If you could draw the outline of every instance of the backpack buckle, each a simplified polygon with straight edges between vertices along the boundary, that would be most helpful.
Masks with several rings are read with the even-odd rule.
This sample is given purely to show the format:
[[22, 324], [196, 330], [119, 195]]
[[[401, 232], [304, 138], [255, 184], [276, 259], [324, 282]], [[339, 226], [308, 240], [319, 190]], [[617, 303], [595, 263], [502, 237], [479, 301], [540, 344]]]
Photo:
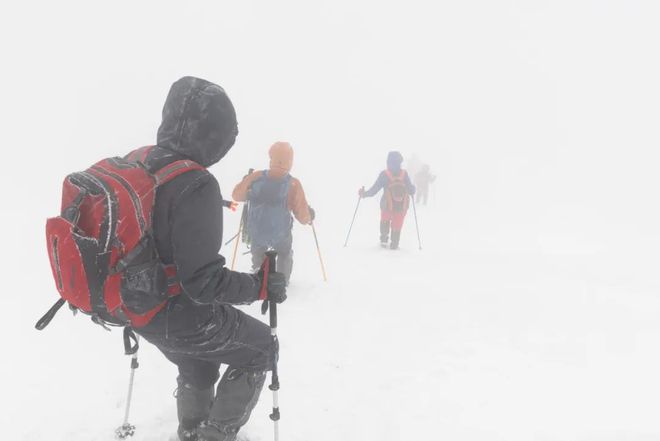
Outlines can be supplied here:
[[99, 325], [108, 331], [111, 331], [112, 330], [108, 327], [106, 322], [97, 315], [99, 314], [92, 314], [91, 316], [91, 320], [95, 323]]

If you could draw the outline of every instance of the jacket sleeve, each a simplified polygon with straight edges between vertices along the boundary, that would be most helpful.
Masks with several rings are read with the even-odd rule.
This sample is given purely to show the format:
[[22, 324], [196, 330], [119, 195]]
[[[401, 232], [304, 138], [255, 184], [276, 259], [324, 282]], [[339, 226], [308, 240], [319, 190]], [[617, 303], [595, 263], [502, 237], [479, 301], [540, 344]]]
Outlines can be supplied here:
[[252, 183], [263, 174], [263, 171], [256, 171], [244, 177], [240, 183], [235, 186], [232, 193], [232, 199], [236, 201], [242, 202], [247, 200], [249, 190]]
[[377, 179], [370, 189], [366, 190], [364, 194], [365, 197], [371, 197], [378, 193], [382, 188], [384, 188], [387, 182], [387, 177], [384, 172], [381, 172], [378, 177]]
[[215, 302], [233, 304], [245, 304], [253, 302], [258, 299], [259, 281], [255, 275], [231, 271], [225, 268], [225, 259], [219, 253], [222, 242], [223, 217], [222, 208], [222, 198], [217, 180], [208, 173], [204, 173], [188, 184], [174, 201], [170, 218], [173, 259], [177, 269], [177, 274], [184, 292], [196, 303], [209, 304]]
[[405, 183], [407, 191], [410, 195], [414, 195], [416, 191], [416, 188], [411, 181], [410, 177], [409, 177], [408, 173], [405, 173]]
[[292, 178], [291, 187], [288, 200], [288, 207], [293, 213], [296, 219], [302, 224], [311, 224], [311, 216], [308, 203], [306, 199], [304, 191], [300, 182], [298, 179]]

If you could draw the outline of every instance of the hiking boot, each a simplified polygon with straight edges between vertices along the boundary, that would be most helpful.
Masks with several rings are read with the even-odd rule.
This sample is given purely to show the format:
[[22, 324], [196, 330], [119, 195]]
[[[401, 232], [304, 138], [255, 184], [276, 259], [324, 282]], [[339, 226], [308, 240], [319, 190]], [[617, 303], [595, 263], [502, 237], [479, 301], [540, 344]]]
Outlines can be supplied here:
[[392, 239], [390, 245], [390, 249], [395, 250], [399, 248], [399, 243], [401, 231], [393, 231], [392, 234]]
[[388, 221], [381, 221], [380, 224], [380, 242], [382, 246], [387, 246], [388, 241], [389, 237], [390, 227], [390, 222]]
[[186, 429], [180, 425], [176, 431], [180, 441], [200, 441], [199, 435], [198, 431], [200, 426], [197, 426], [191, 429]]
[[197, 434], [198, 438], [193, 441], [235, 441], [237, 435], [236, 431], [232, 430], [228, 431], [223, 430], [223, 428], [216, 425], [212, 422], [204, 422], [200, 427]]
[[196, 388], [190, 384], [186, 383], [180, 377], [177, 378], [178, 386], [175, 395], [177, 402], [177, 412], [179, 423], [177, 433], [181, 441], [198, 441], [197, 431], [200, 425], [208, 416], [213, 400], [214, 391], [212, 387], [201, 390]]

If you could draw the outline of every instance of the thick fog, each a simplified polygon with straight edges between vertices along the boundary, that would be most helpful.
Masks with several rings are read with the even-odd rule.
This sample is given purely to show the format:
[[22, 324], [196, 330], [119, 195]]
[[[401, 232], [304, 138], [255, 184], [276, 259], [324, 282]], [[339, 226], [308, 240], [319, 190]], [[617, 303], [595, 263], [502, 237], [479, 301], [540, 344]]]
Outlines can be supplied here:
[[[626, 254], [625, 263], [652, 247], [660, 217], [653, 198], [658, 181], [654, 161], [656, 154], [660, 63], [656, 53], [658, 5], [653, 2], [523, 1], [469, 1], [465, 2], [334, 2], [322, 5], [306, 2], [121, 2], [97, 6], [86, 2], [39, 2], [5, 6], [2, 20], [5, 148], [16, 156], [29, 152], [31, 171], [48, 176], [53, 185], [68, 171], [81, 168], [101, 156], [116, 154], [153, 141], [168, 85], [183, 74], [201, 76], [225, 86], [237, 109], [241, 133], [233, 152], [214, 170], [226, 189], [252, 165], [265, 162], [267, 147], [275, 140], [289, 140], [297, 151], [294, 172], [306, 183], [311, 200], [323, 213], [350, 214], [356, 188], [373, 180], [388, 150], [396, 149], [429, 162], [440, 177], [436, 185], [438, 206], [472, 245], [502, 250], [537, 249], [553, 252], [606, 253], [614, 248]], [[23, 178], [22, 167], [11, 167], [3, 173], [3, 183], [21, 181], [22, 192], [7, 191], [13, 211], [25, 207], [25, 193], [43, 195], [39, 215], [46, 216], [57, 205], [36, 180]]]
[[[548, 295], [539, 303], [511, 302], [506, 314], [527, 318], [539, 308], [567, 312], [573, 299], [547, 289], [548, 268], [562, 269], [582, 311], [589, 315], [603, 291], [589, 289], [593, 282], [607, 291], [608, 320], [595, 319], [605, 329], [620, 319], [637, 328], [618, 341], [616, 330], [602, 332], [616, 340], [615, 362], [646, 353], [655, 364], [660, 328], [657, 324], [660, 255], [659, 154], [660, 88], [660, 4], [653, 1], [522, 0], [410, 1], [341, 1], [263, 1], [17, 2], [0, 5], [0, 31], [4, 168], [0, 173], [5, 311], [0, 327], [10, 341], [1, 371], [19, 396], [21, 382], [36, 388], [51, 384], [39, 374], [41, 362], [49, 365], [53, 376], [72, 367], [66, 359], [39, 359], [44, 344], [52, 356], [59, 340], [34, 334], [33, 323], [57, 297], [43, 240], [45, 219], [58, 214], [62, 178], [108, 156], [122, 155], [136, 147], [154, 143], [164, 99], [172, 82], [184, 75], [199, 76], [223, 86], [235, 105], [240, 133], [232, 151], [212, 169], [226, 198], [249, 167], [266, 168], [268, 147], [277, 140], [290, 142], [296, 151], [292, 174], [300, 179], [318, 216], [316, 224], [327, 258], [328, 273], [335, 281], [360, 279], [367, 290], [371, 279], [384, 286], [389, 275], [370, 263], [377, 238], [377, 203], [373, 199], [362, 202], [349, 248], [341, 250], [361, 186], [372, 185], [390, 150], [400, 150], [406, 159], [427, 162], [438, 177], [431, 189], [431, 203], [418, 212], [424, 250], [405, 263], [417, 246], [412, 216], [407, 218], [402, 241], [401, 290], [393, 293], [400, 308], [423, 308], [429, 300], [413, 288], [459, 259], [465, 284], [478, 279], [490, 290], [504, 292], [521, 277], [531, 293]], [[8, 426], [13, 416], [56, 419], [56, 409], [29, 408], [31, 400], [17, 398], [18, 408], [7, 401], [2, 417]], [[656, 440], [660, 431], [643, 407], [635, 418], [621, 423], [617, 430], [645, 428], [630, 440]], [[311, 272], [318, 270], [310, 232], [296, 225], [295, 236]], [[660, 384], [645, 377], [627, 399], [645, 401], [644, 385], [660, 392]], [[531, 432], [520, 433], [494, 428], [487, 439], [529, 439]], [[236, 232], [239, 216], [226, 213], [226, 240]], [[509, 262], [505, 275], [488, 273], [489, 262]], [[608, 381], [619, 384], [636, 374], [632, 365]], [[348, 283], [326, 289], [359, 297]], [[593, 317], [571, 316], [571, 326], [588, 325]], [[577, 430], [560, 439], [598, 439]], [[556, 321], [540, 332], [562, 332], [562, 317]], [[480, 439], [475, 433], [451, 432], [455, 439]], [[116, 387], [115, 401], [123, 396], [123, 370]], [[66, 332], [72, 336], [93, 326], [86, 323]], [[488, 316], [482, 301], [476, 296], [473, 307]], [[114, 341], [103, 335], [105, 346], [119, 349]], [[344, 297], [341, 309], [355, 307]], [[298, 305], [299, 314], [315, 314]], [[56, 321], [73, 321], [64, 313]], [[126, 365], [118, 350], [118, 367]], [[389, 439], [406, 439], [403, 431]], [[162, 407], [174, 410], [173, 400]], [[592, 427], [599, 429], [595, 412]]]

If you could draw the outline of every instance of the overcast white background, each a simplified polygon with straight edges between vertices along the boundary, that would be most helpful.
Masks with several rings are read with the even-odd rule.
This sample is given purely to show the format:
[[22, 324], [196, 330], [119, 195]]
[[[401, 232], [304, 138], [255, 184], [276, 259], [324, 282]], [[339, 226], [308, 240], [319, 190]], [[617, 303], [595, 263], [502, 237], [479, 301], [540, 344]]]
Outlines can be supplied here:
[[[8, 341], [1, 376], [20, 397], [22, 384], [40, 387], [53, 384], [38, 376], [44, 362], [56, 373], [71, 369], [69, 360], [38, 355], [46, 344], [51, 355], [59, 340], [34, 334], [32, 323], [56, 298], [43, 241], [45, 218], [57, 214], [61, 181], [67, 173], [84, 168], [99, 159], [154, 142], [162, 105], [170, 84], [183, 75], [199, 76], [223, 85], [236, 106], [240, 134], [234, 149], [213, 170], [226, 196], [249, 167], [265, 167], [267, 147], [277, 139], [291, 142], [296, 152], [293, 174], [303, 182], [328, 254], [328, 266], [334, 279], [386, 282], [388, 276], [370, 261], [377, 220], [376, 202], [364, 202], [354, 231], [357, 250], [341, 250], [359, 186], [372, 184], [390, 149], [427, 161], [438, 175], [430, 206], [420, 213], [425, 251], [402, 272], [409, 288], [460, 259], [464, 276], [439, 295], [460, 295], [461, 287], [479, 280], [483, 287], [506, 296], [519, 279], [523, 297], [506, 301], [506, 314], [533, 320], [540, 307], [557, 319], [534, 331], [543, 336], [564, 330], [568, 347], [576, 326], [583, 331], [597, 322], [606, 348], [615, 345], [607, 360], [626, 365], [608, 378], [604, 388], [634, 380], [625, 405], [637, 418], [624, 419], [614, 428], [625, 435], [592, 436], [561, 419], [554, 428], [576, 428], [565, 433], [516, 433], [508, 422], [489, 432], [489, 439], [563, 439], [660, 440], [657, 397], [660, 385], [650, 369], [660, 366], [656, 353], [660, 347], [659, 207], [660, 83], [660, 3], [653, 1], [462, 1], [297, 1], [4, 2], [0, 7], [0, 66], [3, 169], [0, 173], [0, 223], [4, 236], [0, 256], [5, 301], [0, 326]], [[8, 398], [0, 421], [35, 421], [56, 416], [56, 409], [33, 410], [33, 399]], [[430, 299], [406, 289], [391, 293], [401, 308], [423, 308]], [[465, 301], [463, 314], [477, 308], [497, 315], [498, 303], [476, 296]], [[618, 412], [594, 412], [589, 427], [599, 433]], [[410, 216], [402, 239], [409, 252], [417, 248]], [[560, 294], [546, 286], [561, 267]], [[453, 439], [487, 439], [454, 428]], [[593, 318], [594, 306], [607, 304], [608, 316]], [[562, 328], [562, 316], [579, 307], [568, 328]], [[296, 229], [300, 245], [308, 243], [309, 233]], [[524, 291], [544, 296], [526, 304]], [[473, 427], [489, 425], [477, 416], [470, 421]], [[507, 263], [506, 278], [492, 268]], [[348, 283], [341, 292], [360, 298]], [[608, 399], [592, 396], [585, 407]], [[228, 218], [228, 229], [234, 231], [236, 218]], [[86, 331], [87, 322], [68, 335]], [[572, 401], [569, 393], [554, 404]], [[515, 335], [528, 339], [527, 327]], [[516, 363], [502, 353], [501, 363]], [[573, 289], [584, 297], [565, 296]], [[438, 413], [431, 402], [428, 416]], [[526, 388], [513, 382], [514, 392]], [[531, 273], [526, 264], [538, 262]]]

